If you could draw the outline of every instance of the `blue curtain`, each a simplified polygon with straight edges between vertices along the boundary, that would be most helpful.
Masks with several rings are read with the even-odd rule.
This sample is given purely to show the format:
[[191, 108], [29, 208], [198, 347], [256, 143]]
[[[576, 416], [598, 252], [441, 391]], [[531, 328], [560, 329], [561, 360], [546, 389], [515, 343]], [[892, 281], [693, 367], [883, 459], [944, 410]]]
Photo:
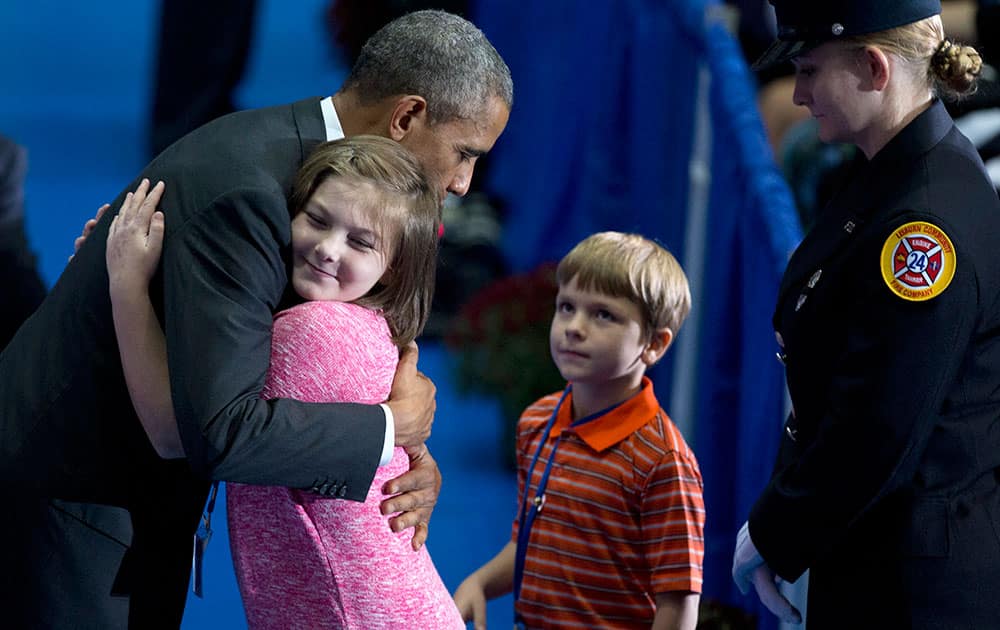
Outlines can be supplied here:
[[[776, 627], [774, 619], [751, 598], [741, 597], [729, 577], [735, 534], [770, 473], [783, 419], [784, 385], [770, 321], [779, 280], [789, 255], [801, 237], [791, 195], [775, 165], [756, 109], [753, 79], [734, 39], [721, 23], [718, 3], [701, 0], [596, 0], [582, 5], [574, 2], [505, 3], [480, 1], [474, 17], [510, 65], [515, 84], [515, 102], [509, 125], [489, 159], [487, 187], [507, 205], [504, 251], [516, 272], [559, 258], [587, 234], [603, 230], [636, 231], [657, 239], [686, 264], [696, 301], [691, 317], [679, 335], [694, 335], [693, 353], [669, 352], [667, 362], [652, 373], [660, 401], [686, 433], [698, 457], [704, 478], [707, 516], [704, 596], [759, 612], [761, 628]], [[678, 418], [672, 411], [672, 398], [685, 409], [690, 418]], [[707, 133], [699, 133], [699, 115], [708, 115]], [[699, 153], [707, 156], [704, 165], [691, 160]], [[705, 230], [690, 229], [695, 219]], [[676, 379], [679, 371], [694, 378]]]

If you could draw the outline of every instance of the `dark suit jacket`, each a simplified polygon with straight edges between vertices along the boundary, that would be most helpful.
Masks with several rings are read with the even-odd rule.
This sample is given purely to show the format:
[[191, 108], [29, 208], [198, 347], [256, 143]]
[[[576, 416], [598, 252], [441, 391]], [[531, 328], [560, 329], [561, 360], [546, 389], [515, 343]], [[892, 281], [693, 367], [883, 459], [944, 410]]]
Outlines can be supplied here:
[[[316, 98], [291, 105], [229, 115], [194, 131], [156, 158], [139, 176], [168, 183], [162, 204], [167, 226], [161, 268], [150, 289], [165, 324], [174, 404], [190, 466], [206, 478], [324, 490], [326, 494], [363, 501], [379, 458], [384, 434], [383, 412], [375, 406], [307, 404], [289, 400], [264, 401], [258, 398], [269, 363], [271, 321], [285, 290], [290, 218], [285, 203], [296, 170], [307, 153], [324, 138], [324, 127]], [[0, 356], [0, 479], [46, 494], [82, 500], [115, 502], [123, 489], [144, 484], [122, 475], [145, 466], [153, 454], [134, 415], [121, 370], [111, 314], [104, 257], [109, 216], [105, 217], [34, 315]], [[125, 191], [112, 204], [119, 207]]]
[[[1000, 614], [1000, 500], [995, 473], [1000, 461], [1000, 204], [973, 147], [956, 129], [941, 104], [936, 102], [859, 169], [849, 186], [828, 205], [791, 259], [780, 289], [774, 324], [784, 343], [788, 385], [794, 411], [786, 426], [775, 472], [750, 514], [750, 534], [767, 563], [785, 579], [794, 580], [810, 567], [808, 627], [966, 628], [995, 626]], [[905, 223], [930, 222], [949, 236], [957, 255], [951, 284], [939, 295], [924, 301], [907, 301], [891, 292], [882, 276], [884, 243]]]
[[[285, 204], [296, 170], [308, 152], [326, 137], [317, 98], [290, 105], [231, 114], [190, 133], [155, 159], [126, 190], [133, 190], [142, 177], [167, 182], [162, 208], [167, 220], [161, 267], [151, 285], [151, 297], [165, 327], [174, 405], [188, 460], [166, 462], [157, 458], [134, 413], [124, 381], [112, 322], [104, 246], [111, 215], [103, 219], [39, 308], [0, 355], [0, 481], [5, 488], [40, 495], [128, 507], [132, 515], [135, 536], [119, 577], [131, 584], [133, 609], [148, 596], [151, 608], [183, 606], [192, 539], [210, 478], [311, 489], [325, 495], [364, 501], [380, 456], [385, 429], [383, 413], [376, 405], [314, 404], [258, 398], [269, 363], [272, 316], [286, 292], [290, 217]], [[111, 205], [120, 208], [125, 191]]]

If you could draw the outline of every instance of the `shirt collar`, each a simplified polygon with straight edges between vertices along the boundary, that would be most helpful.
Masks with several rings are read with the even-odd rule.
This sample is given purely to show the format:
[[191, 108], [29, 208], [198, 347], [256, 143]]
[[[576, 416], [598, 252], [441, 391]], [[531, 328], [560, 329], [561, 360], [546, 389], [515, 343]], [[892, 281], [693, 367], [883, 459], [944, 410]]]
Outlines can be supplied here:
[[328, 96], [320, 101], [321, 110], [325, 127], [327, 141], [337, 140], [345, 137], [342, 126], [332, 101], [332, 96]]
[[[603, 451], [620, 442], [653, 419], [659, 411], [659, 404], [655, 396], [651, 380], [644, 375], [640, 391], [607, 414], [572, 429], [587, 445], [598, 452]], [[558, 436], [562, 430], [569, 428], [572, 421], [572, 389], [558, 411], [553, 430], [553, 437]]]

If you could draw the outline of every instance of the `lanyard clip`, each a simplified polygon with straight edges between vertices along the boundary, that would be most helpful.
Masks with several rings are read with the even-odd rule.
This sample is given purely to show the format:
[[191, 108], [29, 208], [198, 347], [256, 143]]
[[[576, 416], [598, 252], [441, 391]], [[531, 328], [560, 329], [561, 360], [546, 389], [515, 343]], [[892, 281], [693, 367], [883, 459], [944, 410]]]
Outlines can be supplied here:
[[536, 513], [540, 513], [544, 505], [546, 494], [542, 494], [540, 495], [536, 495], [533, 501]]
[[212, 486], [205, 511], [202, 516], [201, 522], [195, 535], [193, 559], [193, 580], [192, 591], [198, 597], [203, 599], [203, 569], [205, 552], [212, 536], [211, 519], [218, 491], [219, 482], [215, 481]]

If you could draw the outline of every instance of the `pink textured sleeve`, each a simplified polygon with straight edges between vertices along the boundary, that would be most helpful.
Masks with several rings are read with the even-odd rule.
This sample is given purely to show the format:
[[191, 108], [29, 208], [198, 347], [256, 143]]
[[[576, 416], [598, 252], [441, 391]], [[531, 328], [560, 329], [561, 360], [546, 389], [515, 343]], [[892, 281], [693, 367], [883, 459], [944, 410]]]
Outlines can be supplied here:
[[398, 350], [392, 342], [387, 323], [378, 312], [357, 305], [337, 302], [307, 302], [281, 312], [275, 317], [272, 344], [272, 362], [264, 391], [265, 398], [290, 397], [309, 402], [333, 402], [344, 401], [364, 403], [383, 402], [388, 396], [398, 359]]

